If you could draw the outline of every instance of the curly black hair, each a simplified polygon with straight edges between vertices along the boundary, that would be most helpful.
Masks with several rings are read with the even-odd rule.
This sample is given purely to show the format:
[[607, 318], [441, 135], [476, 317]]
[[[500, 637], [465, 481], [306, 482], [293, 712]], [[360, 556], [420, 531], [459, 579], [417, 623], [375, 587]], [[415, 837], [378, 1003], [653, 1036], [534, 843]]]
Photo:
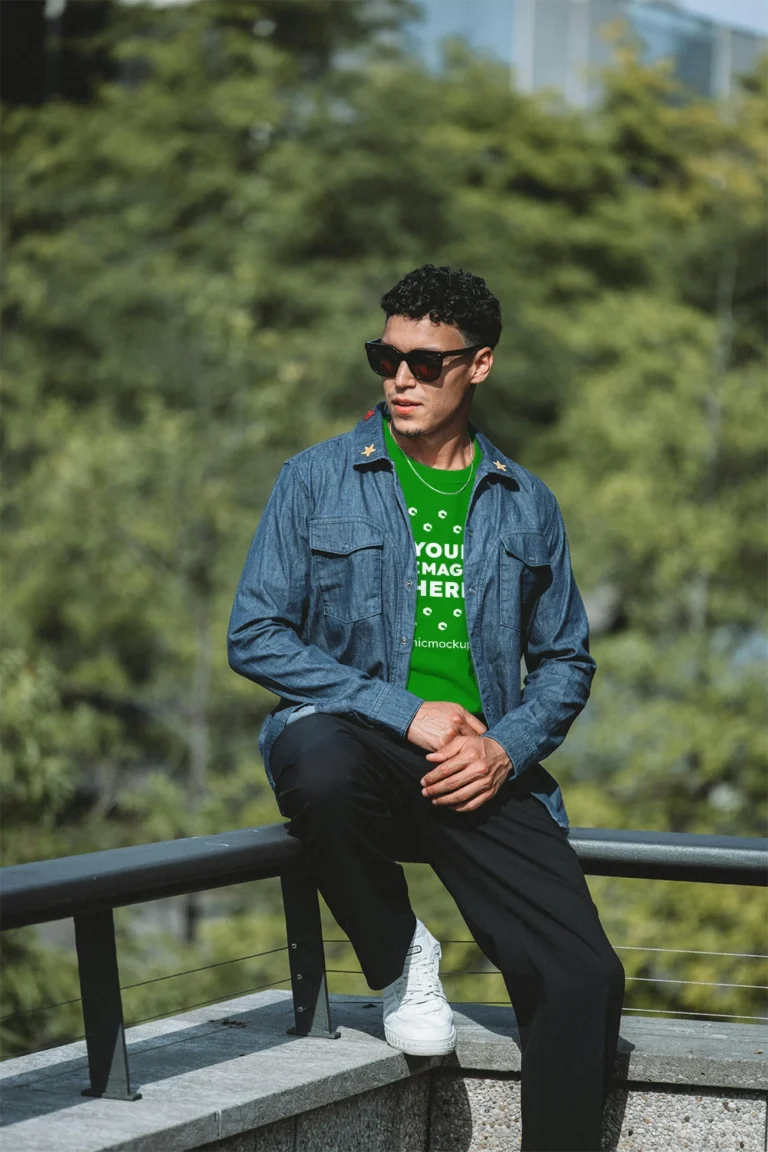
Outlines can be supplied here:
[[461, 269], [426, 264], [404, 276], [395, 286], [382, 296], [380, 304], [387, 316], [403, 316], [416, 320], [428, 315], [433, 323], [453, 324], [461, 333], [468, 346], [479, 344], [495, 347], [500, 337], [502, 326], [499, 300], [488, 290], [484, 279]]

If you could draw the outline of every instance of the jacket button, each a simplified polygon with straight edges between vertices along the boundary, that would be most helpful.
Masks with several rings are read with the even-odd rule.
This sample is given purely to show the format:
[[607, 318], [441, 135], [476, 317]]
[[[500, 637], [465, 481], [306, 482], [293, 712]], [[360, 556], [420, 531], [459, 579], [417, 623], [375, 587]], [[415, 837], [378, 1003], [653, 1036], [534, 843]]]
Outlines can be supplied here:
[[407, 644], [407, 637], [403, 636], [402, 638], [401, 636], [401, 643], [403, 644]]
[[407, 580], [406, 583], [406, 587], [411, 587], [412, 585], [412, 580]]

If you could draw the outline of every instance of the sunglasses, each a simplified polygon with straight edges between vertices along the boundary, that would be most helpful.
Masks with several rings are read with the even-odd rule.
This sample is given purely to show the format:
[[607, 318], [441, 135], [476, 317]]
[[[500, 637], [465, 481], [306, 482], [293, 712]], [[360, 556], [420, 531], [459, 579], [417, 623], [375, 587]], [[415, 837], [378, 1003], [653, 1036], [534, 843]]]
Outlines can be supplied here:
[[438, 351], [423, 349], [415, 349], [405, 354], [379, 340], [365, 342], [365, 347], [369, 363], [374, 372], [383, 377], [394, 378], [402, 361], [406, 362], [412, 375], [420, 382], [435, 382], [442, 373], [444, 358], [469, 354], [487, 345], [481, 344], [450, 351]]

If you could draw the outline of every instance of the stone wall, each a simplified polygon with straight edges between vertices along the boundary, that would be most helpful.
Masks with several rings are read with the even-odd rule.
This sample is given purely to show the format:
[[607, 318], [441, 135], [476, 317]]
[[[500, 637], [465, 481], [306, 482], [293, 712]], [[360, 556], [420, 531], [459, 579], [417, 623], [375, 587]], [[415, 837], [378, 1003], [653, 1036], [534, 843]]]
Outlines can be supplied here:
[[[374, 997], [331, 997], [339, 1039], [290, 1036], [292, 1005], [290, 992], [271, 990], [128, 1030], [132, 1076], [143, 1097], [135, 1102], [85, 1098], [80, 1094], [88, 1077], [82, 1042], [0, 1063], [0, 1117], [5, 1127], [0, 1146], [10, 1152], [170, 1152], [197, 1149], [201, 1152], [482, 1152], [518, 1152], [520, 1145], [520, 1052], [512, 1009], [471, 1004], [454, 1005], [458, 1036], [457, 1050], [448, 1057], [412, 1058], [389, 1047], [383, 1039], [380, 1000]], [[614, 1073], [616, 1085], [604, 1113], [603, 1149], [628, 1152], [766, 1152], [766, 1058], [768, 1030], [759, 1025], [628, 1017], [624, 1017]]]
[[[379, 1152], [517, 1152], [521, 1142], [519, 1079], [460, 1074], [438, 1069], [413, 1076], [410, 1080], [378, 1089], [257, 1129], [202, 1146], [200, 1152]], [[623, 1152], [736, 1152], [764, 1152], [766, 1145], [766, 1093], [711, 1090], [694, 1093], [664, 1085], [615, 1090], [605, 1109], [602, 1149]]]

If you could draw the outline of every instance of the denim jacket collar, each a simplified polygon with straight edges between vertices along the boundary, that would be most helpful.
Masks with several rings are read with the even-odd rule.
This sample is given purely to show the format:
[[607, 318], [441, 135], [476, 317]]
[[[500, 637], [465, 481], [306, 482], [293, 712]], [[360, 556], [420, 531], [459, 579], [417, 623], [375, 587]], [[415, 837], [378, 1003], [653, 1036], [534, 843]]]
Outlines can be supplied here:
[[[353, 468], [365, 468], [374, 465], [383, 458], [392, 463], [387, 451], [383, 425], [387, 405], [385, 400], [380, 400], [369, 416], [360, 420], [355, 427], [351, 443]], [[516, 466], [513, 461], [501, 452], [472, 422], [468, 420], [468, 427], [479, 443], [482, 454], [478, 466], [476, 475], [478, 480], [487, 475], [504, 478], [515, 489], [519, 488], [519, 484], [514, 474]]]

